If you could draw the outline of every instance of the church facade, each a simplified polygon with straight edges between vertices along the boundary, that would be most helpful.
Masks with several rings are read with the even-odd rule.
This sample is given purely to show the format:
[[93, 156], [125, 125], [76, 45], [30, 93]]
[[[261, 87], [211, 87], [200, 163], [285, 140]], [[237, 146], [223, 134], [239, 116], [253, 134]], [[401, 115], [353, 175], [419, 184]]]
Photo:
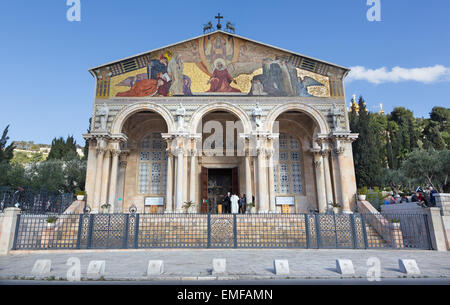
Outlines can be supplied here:
[[190, 211], [216, 213], [224, 195], [229, 192], [246, 197], [247, 204], [252, 202], [257, 213], [304, 213], [312, 211], [327, 212], [333, 203], [341, 204], [344, 212], [350, 213], [355, 207], [356, 186], [351, 143], [358, 135], [350, 133], [345, 101], [344, 78], [350, 72], [347, 68], [261, 43], [233, 34], [219, 30], [175, 44], [97, 67], [90, 70], [96, 82], [91, 131], [83, 136], [89, 143], [86, 185], [87, 203], [93, 212], [107, 211], [126, 214], [132, 207], [140, 213], [185, 212], [187, 206], [191, 205]]

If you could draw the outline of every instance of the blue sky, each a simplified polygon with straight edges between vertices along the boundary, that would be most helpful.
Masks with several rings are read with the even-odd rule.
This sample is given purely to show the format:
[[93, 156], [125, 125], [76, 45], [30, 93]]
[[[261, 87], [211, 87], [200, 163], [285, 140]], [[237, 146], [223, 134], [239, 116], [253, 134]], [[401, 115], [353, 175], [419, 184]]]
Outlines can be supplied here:
[[[89, 68], [200, 35], [204, 24], [219, 12], [236, 25], [239, 35], [348, 67], [360, 67], [346, 86], [348, 103], [352, 94], [363, 95], [371, 111], [378, 111], [378, 104], [383, 103], [385, 110], [390, 111], [395, 106], [403, 106], [413, 110], [416, 116], [427, 116], [433, 105], [450, 107], [450, 0], [411, 1], [407, 0], [381, 0], [381, 22], [369, 22], [366, 17], [367, 9], [366, 0], [264, 1], [215, 1], [81, 0], [81, 22], [68, 22], [66, 18], [67, 9], [66, 0], [20, 1], [5, 0], [0, 3], [0, 66], [2, 70], [0, 74], [0, 130], [10, 123], [10, 136], [12, 140], [31, 140], [37, 143], [50, 143], [54, 137], [74, 135], [78, 143], [84, 144], [81, 134], [86, 132], [91, 113], [94, 94], [94, 80], [88, 72]], [[424, 67], [432, 67], [426, 70], [410, 70]], [[396, 66], [404, 69], [391, 71]]]

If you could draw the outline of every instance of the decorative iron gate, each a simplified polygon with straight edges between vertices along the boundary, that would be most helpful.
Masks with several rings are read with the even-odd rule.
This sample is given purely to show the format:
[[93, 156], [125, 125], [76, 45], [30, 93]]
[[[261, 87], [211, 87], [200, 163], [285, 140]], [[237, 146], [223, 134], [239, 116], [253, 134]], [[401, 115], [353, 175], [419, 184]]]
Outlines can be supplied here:
[[236, 215], [218, 215], [220, 214], [214, 215], [208, 214], [208, 248], [236, 248], [237, 239], [236, 238]]
[[48, 215], [18, 215], [14, 245], [14, 249], [110, 249], [143, 248], [314, 248], [376, 249], [380, 248], [399, 249], [431, 249], [431, 239], [428, 224], [427, 215], [417, 214], [384, 215], [380, 214], [356, 214], [346, 215], [322, 214], [239, 214], [235, 215], [225, 214], [103, 214], [57, 215], [58, 219], [54, 224], [47, 224]]

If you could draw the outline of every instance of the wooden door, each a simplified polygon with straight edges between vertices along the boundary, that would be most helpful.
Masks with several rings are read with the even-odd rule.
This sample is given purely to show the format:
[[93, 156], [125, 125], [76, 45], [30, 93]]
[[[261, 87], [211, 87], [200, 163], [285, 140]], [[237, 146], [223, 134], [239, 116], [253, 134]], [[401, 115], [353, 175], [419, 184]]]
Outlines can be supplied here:
[[240, 196], [239, 189], [239, 177], [238, 173], [239, 173], [238, 167], [232, 169], [232, 190], [233, 194]]
[[208, 211], [208, 169], [204, 167], [202, 167], [201, 174], [201, 213], [207, 213]]

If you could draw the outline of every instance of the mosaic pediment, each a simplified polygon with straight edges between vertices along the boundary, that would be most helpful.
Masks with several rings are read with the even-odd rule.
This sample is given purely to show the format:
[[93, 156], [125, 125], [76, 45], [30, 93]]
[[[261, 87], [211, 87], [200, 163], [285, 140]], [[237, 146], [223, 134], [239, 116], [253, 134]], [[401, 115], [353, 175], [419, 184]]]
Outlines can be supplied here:
[[[222, 32], [216, 32], [192, 40], [92, 70], [98, 76], [97, 91], [97, 98], [155, 97], [162, 96], [231, 96], [322, 97], [343, 96], [342, 79], [342, 71], [326, 64]], [[329, 75], [336, 75], [332, 80]]]

